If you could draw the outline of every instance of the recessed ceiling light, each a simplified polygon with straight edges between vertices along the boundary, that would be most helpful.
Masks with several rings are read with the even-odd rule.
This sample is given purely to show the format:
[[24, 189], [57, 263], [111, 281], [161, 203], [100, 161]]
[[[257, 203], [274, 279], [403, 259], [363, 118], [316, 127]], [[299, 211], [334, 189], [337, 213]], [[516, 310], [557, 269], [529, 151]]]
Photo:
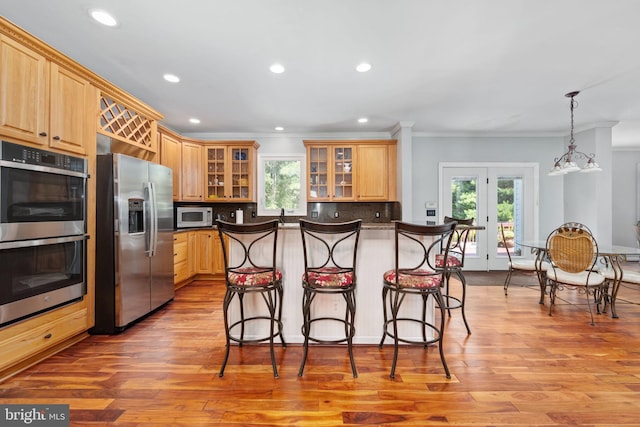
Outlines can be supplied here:
[[277, 63], [270, 66], [270, 71], [277, 74], [283, 73], [285, 70], [284, 66], [280, 64]]
[[117, 22], [115, 18], [107, 12], [102, 10], [91, 10], [90, 13], [91, 17], [98, 22], [106, 26], [113, 27], [117, 25]]
[[175, 83], [180, 82], [180, 78], [178, 76], [171, 74], [164, 74], [163, 77], [166, 81], [173, 83]]
[[366, 123], [368, 122], [368, 118], [363, 117], [358, 119], [358, 123]]
[[368, 63], [359, 63], [361, 64], [357, 65], [356, 70], [359, 72], [366, 72], [370, 70], [371, 69], [371, 65]]
[[200, 122], [200, 120], [196, 118], [190, 118], [189, 121], [190, 123], [195, 124], [199, 124]]
[[278, 126], [274, 128], [276, 129], [274, 130], [278, 131], [282, 131], [285, 129], [281, 126]]

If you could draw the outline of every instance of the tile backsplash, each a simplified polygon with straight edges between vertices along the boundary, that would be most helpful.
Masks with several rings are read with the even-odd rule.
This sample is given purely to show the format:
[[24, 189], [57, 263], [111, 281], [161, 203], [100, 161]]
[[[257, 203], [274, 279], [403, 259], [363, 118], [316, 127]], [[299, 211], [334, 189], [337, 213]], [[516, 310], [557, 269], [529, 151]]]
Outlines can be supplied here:
[[[307, 216], [285, 216], [285, 222], [297, 222], [301, 217], [312, 221], [329, 223], [334, 222], [343, 222], [362, 218], [363, 223], [385, 223], [401, 219], [401, 204], [397, 202], [342, 202], [338, 203], [326, 202], [307, 203]], [[214, 218], [220, 217], [221, 219], [233, 222], [235, 221], [235, 213], [237, 209], [243, 209], [243, 222], [248, 223], [260, 222], [272, 219], [278, 219], [278, 216], [257, 216], [257, 203], [221, 203], [175, 202], [173, 207], [188, 205], [205, 205], [213, 208]]]

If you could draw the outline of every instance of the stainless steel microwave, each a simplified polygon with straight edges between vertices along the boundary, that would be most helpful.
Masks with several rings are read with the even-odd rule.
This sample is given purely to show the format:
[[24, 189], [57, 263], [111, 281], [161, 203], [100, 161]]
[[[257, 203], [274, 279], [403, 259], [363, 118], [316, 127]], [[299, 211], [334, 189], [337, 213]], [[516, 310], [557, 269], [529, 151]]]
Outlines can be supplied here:
[[213, 225], [213, 210], [211, 207], [189, 206], [176, 207], [176, 224], [177, 228], [209, 227]]

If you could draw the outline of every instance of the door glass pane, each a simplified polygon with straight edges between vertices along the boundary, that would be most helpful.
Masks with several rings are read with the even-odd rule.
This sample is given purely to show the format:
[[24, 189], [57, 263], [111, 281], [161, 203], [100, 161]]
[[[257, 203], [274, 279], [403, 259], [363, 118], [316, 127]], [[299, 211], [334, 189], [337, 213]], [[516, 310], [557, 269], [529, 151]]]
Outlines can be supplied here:
[[[477, 189], [477, 184], [478, 180], [476, 176], [467, 177], [451, 177], [451, 184], [452, 217], [463, 219], [473, 218], [477, 220], [477, 202], [478, 198]], [[468, 236], [467, 245], [465, 250], [466, 256], [477, 256], [477, 248], [476, 231], [471, 231]]]
[[[497, 224], [498, 242], [496, 255], [500, 257], [506, 257], [506, 247], [510, 250], [513, 256], [522, 256], [522, 248], [514, 245], [514, 241], [522, 241], [524, 220], [523, 215], [523, 199], [524, 181], [522, 177], [518, 176], [499, 176], [497, 180]], [[505, 237], [504, 242], [500, 234], [500, 228], [501, 224], [504, 228], [505, 232]]]

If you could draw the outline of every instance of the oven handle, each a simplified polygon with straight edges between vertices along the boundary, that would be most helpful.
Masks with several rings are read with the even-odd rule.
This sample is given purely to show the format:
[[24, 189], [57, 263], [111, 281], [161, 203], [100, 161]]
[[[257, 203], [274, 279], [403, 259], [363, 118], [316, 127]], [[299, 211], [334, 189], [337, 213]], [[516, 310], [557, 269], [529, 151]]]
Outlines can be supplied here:
[[0, 250], [39, 246], [51, 244], [65, 243], [84, 240], [86, 240], [90, 237], [87, 235], [78, 235], [76, 236], [70, 236], [60, 237], [29, 240], [16, 241], [4, 242], [0, 243]]
[[18, 163], [4, 160], [0, 160], [0, 167], [6, 167], [10, 168], [41, 172], [83, 178], [87, 178], [89, 174], [82, 172], [74, 171], [55, 168], [51, 167], [27, 164]]

